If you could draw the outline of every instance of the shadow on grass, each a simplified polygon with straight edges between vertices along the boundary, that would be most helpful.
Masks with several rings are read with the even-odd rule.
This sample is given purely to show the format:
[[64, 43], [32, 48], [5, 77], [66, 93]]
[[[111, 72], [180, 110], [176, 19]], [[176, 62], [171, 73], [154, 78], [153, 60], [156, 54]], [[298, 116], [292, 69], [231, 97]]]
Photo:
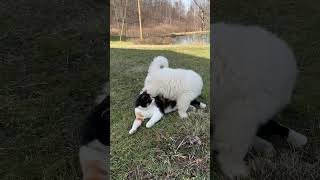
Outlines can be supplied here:
[[[112, 179], [124, 179], [132, 176], [150, 178], [188, 178], [196, 176], [204, 179], [209, 177], [209, 123], [210, 119], [209, 114], [209, 106], [206, 109], [195, 112], [189, 112], [190, 119], [182, 121], [175, 112], [167, 115], [151, 129], [146, 129], [145, 122], [134, 135], [129, 136], [127, 129], [132, 125], [134, 119], [133, 104], [136, 96], [142, 88], [145, 77], [150, 63], [155, 56], [162, 55], [169, 59], [169, 67], [178, 68], [191, 69], [198, 73], [202, 76], [204, 83], [203, 91], [200, 100], [209, 105], [210, 78], [209, 58], [204, 58], [183, 54], [184, 49], [178, 50], [179, 52], [172, 51], [167, 49], [163, 50], [123, 49], [111, 48], [111, 70], [110, 74], [111, 82], [111, 143], [113, 157], [111, 161]], [[185, 142], [187, 137], [195, 137], [199, 137], [202, 143], [201, 145], [191, 145]], [[188, 159], [182, 159], [186, 157], [191, 157]]]

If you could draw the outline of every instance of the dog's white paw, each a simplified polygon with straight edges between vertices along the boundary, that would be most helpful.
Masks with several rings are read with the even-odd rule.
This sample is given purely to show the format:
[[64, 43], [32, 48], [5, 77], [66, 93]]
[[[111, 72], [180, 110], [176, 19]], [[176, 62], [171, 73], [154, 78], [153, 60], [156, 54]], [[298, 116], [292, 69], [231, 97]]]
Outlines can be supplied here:
[[188, 117], [187, 113], [185, 112], [178, 111], [178, 113], [180, 117], [180, 118], [184, 119]]
[[300, 147], [304, 146], [307, 142], [307, 137], [299, 133], [294, 131], [295, 130], [290, 130], [288, 136], [287, 140], [289, 144], [290, 143], [292, 146], [296, 147]]
[[201, 109], [206, 108], [206, 104], [200, 102], [200, 108], [203, 108]]
[[155, 124], [153, 123], [149, 121], [149, 122], [146, 123], [146, 127], [149, 128], [150, 128]]

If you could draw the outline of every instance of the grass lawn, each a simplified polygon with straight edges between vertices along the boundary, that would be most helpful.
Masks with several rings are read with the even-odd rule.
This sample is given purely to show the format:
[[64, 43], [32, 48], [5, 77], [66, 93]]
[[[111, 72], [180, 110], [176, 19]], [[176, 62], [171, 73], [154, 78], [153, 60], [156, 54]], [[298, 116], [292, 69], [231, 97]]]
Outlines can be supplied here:
[[[209, 154], [210, 150], [209, 129], [209, 94], [210, 90], [209, 45], [192, 45], [188, 46], [182, 45], [138, 45], [128, 42], [122, 42], [110, 41], [111, 51], [111, 62], [110, 66], [111, 88], [111, 163], [112, 179], [139, 179], [156, 178], [161, 179], [168, 178], [189, 179], [195, 177], [206, 180], [209, 176]], [[159, 55], [163, 55], [169, 58], [169, 67], [192, 69], [197, 72], [202, 76], [204, 83], [202, 95], [199, 99], [208, 105], [206, 109], [193, 112], [189, 112], [189, 119], [185, 120], [181, 120], [176, 112], [164, 116], [163, 119], [150, 129], [146, 128], [144, 123], [135, 134], [129, 136], [128, 132], [135, 118], [134, 113], [134, 100], [142, 88], [149, 64], [153, 58]], [[191, 145], [190, 141], [197, 137], [200, 138], [201, 144], [195, 144]]]
[[[215, 1], [215, 9], [212, 13], [216, 22], [231, 22], [235, 23], [259, 25], [273, 32], [286, 41], [295, 53], [299, 67], [299, 75], [292, 102], [286, 110], [280, 114], [282, 123], [304, 134], [308, 137], [308, 144], [302, 149], [293, 149], [287, 145], [281, 145], [275, 146], [277, 151], [273, 156], [255, 156], [254, 159], [250, 158], [251, 175], [249, 179], [267, 180], [272, 179], [320, 179], [320, 85], [319, 81], [320, 73], [320, 40], [320, 20], [320, 5], [319, 1], [306, 0], [298, 0], [294, 1], [286, 0], [280, 1], [276, 0], [262, 1], [251, 0], [245, 1], [227, 0], [229, 1]], [[216, 178], [221, 176], [213, 172]]]

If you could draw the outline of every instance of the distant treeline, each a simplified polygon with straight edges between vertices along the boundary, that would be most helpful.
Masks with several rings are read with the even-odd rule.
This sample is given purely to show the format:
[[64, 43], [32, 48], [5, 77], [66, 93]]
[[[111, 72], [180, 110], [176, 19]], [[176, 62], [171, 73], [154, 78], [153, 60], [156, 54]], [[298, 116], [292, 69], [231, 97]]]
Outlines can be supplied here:
[[121, 35], [128, 37], [139, 37], [140, 31], [139, 24], [138, 1], [140, 1], [141, 23], [143, 36], [147, 38], [166, 34], [197, 31], [205, 31], [209, 30], [210, 4], [210, 0], [189, 0], [191, 6], [187, 7], [181, 0], [110, 0], [110, 11], [111, 35]]

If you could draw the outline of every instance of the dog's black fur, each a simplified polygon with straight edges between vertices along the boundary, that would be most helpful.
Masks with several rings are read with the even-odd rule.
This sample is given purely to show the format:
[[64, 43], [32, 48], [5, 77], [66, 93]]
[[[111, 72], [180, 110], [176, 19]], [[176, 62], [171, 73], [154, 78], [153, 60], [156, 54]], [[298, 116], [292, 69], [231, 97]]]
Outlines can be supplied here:
[[277, 135], [281, 137], [282, 138], [286, 139], [288, 137], [290, 129], [286, 127], [279, 124], [276, 119], [276, 116], [275, 116], [265, 124], [259, 127], [258, 132], [257, 131], [256, 135], [261, 138], [266, 140], [270, 139], [273, 135]]

